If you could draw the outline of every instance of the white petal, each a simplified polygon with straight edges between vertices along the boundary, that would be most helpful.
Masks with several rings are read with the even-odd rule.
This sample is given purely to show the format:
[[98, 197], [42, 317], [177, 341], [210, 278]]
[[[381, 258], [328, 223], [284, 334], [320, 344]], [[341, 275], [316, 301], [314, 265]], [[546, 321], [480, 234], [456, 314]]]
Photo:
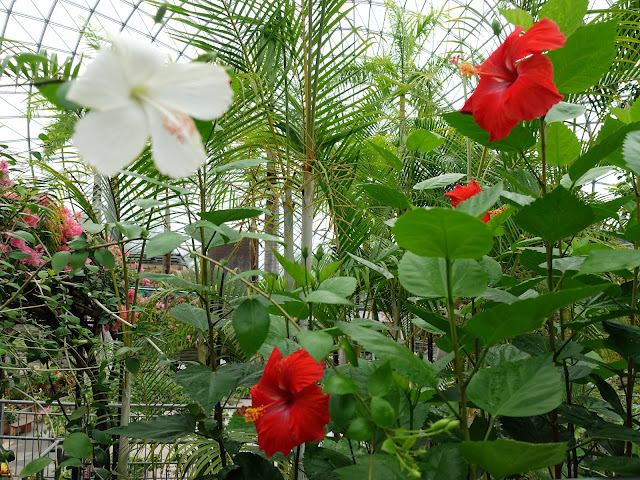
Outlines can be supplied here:
[[145, 105], [150, 124], [152, 143], [152, 152], [155, 164], [159, 172], [173, 178], [182, 178], [192, 174], [206, 162], [207, 158], [202, 142], [200, 134], [191, 118], [180, 112], [166, 114], [149, 105]]
[[157, 72], [147, 83], [148, 94], [152, 102], [157, 103], [170, 110], [175, 110], [183, 112], [190, 116], [203, 120], [212, 120], [221, 116], [229, 107], [233, 100], [233, 91], [230, 84], [231, 80], [229, 76], [223, 68], [219, 66], [200, 62], [186, 64], [169, 64]]
[[113, 177], [120, 170], [138, 157], [142, 151], [149, 137], [149, 128], [145, 112], [138, 105], [104, 111], [91, 111], [76, 123], [73, 143], [78, 150], [83, 160], [94, 168], [98, 173]]
[[131, 103], [130, 93], [131, 87], [125, 77], [122, 64], [112, 50], [108, 48], [102, 48], [81, 76], [72, 82], [66, 96], [68, 100], [88, 108], [102, 110], [122, 107]]
[[128, 36], [121, 34], [112, 34], [110, 37], [113, 46], [113, 50], [121, 65], [125, 76], [130, 86], [137, 86], [145, 83], [160, 69], [164, 66], [166, 57], [148, 43], [143, 43]]

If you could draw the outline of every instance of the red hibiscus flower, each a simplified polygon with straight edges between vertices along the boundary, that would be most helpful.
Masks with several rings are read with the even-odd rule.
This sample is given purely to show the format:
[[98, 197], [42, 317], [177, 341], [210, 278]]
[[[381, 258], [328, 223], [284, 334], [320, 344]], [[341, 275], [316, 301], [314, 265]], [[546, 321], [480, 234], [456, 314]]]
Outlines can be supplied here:
[[[482, 190], [475, 180], [472, 179], [467, 187], [457, 184], [453, 190], [444, 194], [447, 197], [451, 199], [452, 207], [457, 207], [460, 203], [481, 192]], [[486, 213], [481, 220], [486, 223], [490, 220], [491, 216], [499, 213], [503, 210], [494, 210]]]
[[324, 426], [329, 422], [330, 417], [328, 409], [329, 395], [321, 393], [321, 388], [315, 383], [323, 377], [323, 366], [315, 361], [304, 348], [284, 358], [278, 349], [274, 348], [270, 356], [263, 375], [258, 384], [251, 388], [252, 408], [243, 407], [238, 413], [245, 416], [245, 422], [255, 422], [258, 438], [258, 446], [269, 458], [279, 451], [286, 455], [295, 447], [307, 441], [321, 441], [325, 434]]
[[567, 39], [554, 22], [544, 17], [524, 33], [522, 27], [518, 27], [509, 35], [505, 41], [483, 64], [477, 67], [480, 78], [477, 88], [461, 109], [461, 113], [471, 113], [478, 125], [490, 133], [489, 141], [499, 140], [507, 136], [519, 121], [532, 120], [547, 113], [551, 107], [563, 99], [553, 82], [553, 67], [551, 61], [541, 52], [561, 48]]

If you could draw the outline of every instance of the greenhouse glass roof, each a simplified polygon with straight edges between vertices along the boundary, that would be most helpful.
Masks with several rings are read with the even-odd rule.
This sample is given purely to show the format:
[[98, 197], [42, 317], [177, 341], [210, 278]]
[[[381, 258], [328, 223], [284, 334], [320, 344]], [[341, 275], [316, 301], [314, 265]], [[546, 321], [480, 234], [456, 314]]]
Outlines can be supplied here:
[[[56, 53], [61, 61], [68, 57], [91, 56], [94, 51], [90, 41], [109, 32], [125, 31], [134, 36], [143, 38], [155, 43], [175, 60], [192, 57], [198, 53], [196, 49], [172, 37], [167, 25], [177, 29], [185, 29], [182, 23], [172, 22], [169, 14], [160, 24], [155, 22], [158, 6], [146, 0], [0, 0], [0, 51], [2, 59], [16, 52], [40, 52], [45, 49], [49, 54]], [[499, 39], [493, 34], [492, 21], [507, 22], [497, 14], [496, 0], [395, 0], [398, 6], [410, 11], [428, 14], [432, 7], [443, 11], [439, 27], [422, 47], [423, 56], [446, 56], [460, 49], [461, 42], [469, 49], [483, 53], [488, 52]], [[27, 85], [14, 85], [6, 76], [0, 80], [0, 143], [8, 145], [13, 153], [27, 157], [38, 142], [38, 136], [47, 124], [47, 111], [35, 110], [26, 115], [32, 105], [29, 95], [34, 87]], [[383, 2], [368, 0], [350, 0], [354, 7], [350, 13], [350, 22], [361, 29], [376, 36], [377, 40], [372, 47], [373, 56], [385, 47], [385, 35], [389, 28], [388, 10]], [[459, 103], [461, 95], [458, 88], [452, 85], [448, 90], [451, 104]], [[607, 6], [613, 0], [591, 0], [591, 6]], [[171, 0], [176, 4], [183, 4], [183, 0]]]

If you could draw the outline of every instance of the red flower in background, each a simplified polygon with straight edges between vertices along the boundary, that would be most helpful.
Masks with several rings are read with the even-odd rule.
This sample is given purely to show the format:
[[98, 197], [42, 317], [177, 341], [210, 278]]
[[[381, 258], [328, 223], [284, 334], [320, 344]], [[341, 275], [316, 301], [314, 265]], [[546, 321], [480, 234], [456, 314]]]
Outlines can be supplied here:
[[[475, 180], [472, 179], [467, 187], [457, 184], [453, 190], [444, 194], [447, 197], [451, 199], [452, 207], [457, 207], [460, 203], [481, 192], [482, 190]], [[481, 220], [485, 223], [489, 222], [491, 216], [502, 212], [503, 208], [498, 210], [493, 210], [486, 213]]]
[[315, 361], [304, 348], [284, 358], [278, 349], [274, 348], [270, 356], [263, 375], [258, 384], [251, 388], [252, 408], [243, 407], [238, 413], [245, 416], [245, 422], [255, 422], [258, 438], [258, 446], [269, 458], [279, 451], [286, 455], [296, 446], [308, 441], [321, 441], [325, 434], [324, 426], [329, 422], [330, 417], [328, 409], [329, 395], [321, 393], [321, 388], [315, 383], [323, 377], [323, 366]]
[[471, 113], [478, 125], [490, 133], [489, 141], [499, 140], [507, 136], [519, 121], [532, 120], [547, 113], [551, 107], [563, 99], [553, 82], [553, 67], [551, 61], [541, 52], [561, 48], [567, 39], [555, 23], [545, 17], [521, 35], [523, 28], [518, 26], [505, 41], [483, 64], [477, 67], [480, 78], [477, 88], [461, 109], [461, 113]]

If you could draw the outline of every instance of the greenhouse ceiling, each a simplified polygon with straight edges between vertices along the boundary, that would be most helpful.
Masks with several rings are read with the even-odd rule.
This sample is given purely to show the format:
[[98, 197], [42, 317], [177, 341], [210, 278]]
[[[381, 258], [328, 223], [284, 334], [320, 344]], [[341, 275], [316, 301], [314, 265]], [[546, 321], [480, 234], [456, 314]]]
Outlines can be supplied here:
[[[71, 57], [92, 56], [94, 51], [90, 43], [110, 32], [125, 31], [129, 34], [153, 42], [175, 60], [192, 58], [200, 53], [197, 49], [172, 37], [170, 29], [185, 31], [183, 23], [172, 21], [171, 14], [166, 15], [161, 22], [156, 22], [159, 2], [147, 0], [0, 0], [0, 54], [3, 59], [17, 53], [46, 51], [50, 54], [57, 54], [60, 61]], [[493, 29], [496, 21], [508, 29], [508, 23], [498, 13], [497, 4], [510, 3], [493, 0], [396, 0], [396, 5], [411, 12], [428, 14], [434, 9], [442, 12], [438, 27], [422, 47], [423, 56], [448, 56], [459, 51], [461, 43], [471, 50], [468, 55], [473, 61], [491, 49], [498, 41]], [[0, 83], [0, 143], [8, 146], [13, 153], [28, 158], [37, 149], [40, 135], [48, 123], [48, 111], [35, 108], [32, 100], [33, 86], [29, 84], [14, 85], [5, 76]], [[375, 39], [371, 51], [373, 55], [385, 48], [385, 36], [389, 30], [388, 10], [382, 1], [348, 0], [347, 4], [353, 7], [349, 14], [349, 22]], [[451, 105], [459, 106], [461, 95], [457, 83], [453, 83], [447, 90]], [[607, 7], [614, 0], [591, 0], [591, 8]], [[183, 5], [185, 0], [171, 0], [172, 4]]]

